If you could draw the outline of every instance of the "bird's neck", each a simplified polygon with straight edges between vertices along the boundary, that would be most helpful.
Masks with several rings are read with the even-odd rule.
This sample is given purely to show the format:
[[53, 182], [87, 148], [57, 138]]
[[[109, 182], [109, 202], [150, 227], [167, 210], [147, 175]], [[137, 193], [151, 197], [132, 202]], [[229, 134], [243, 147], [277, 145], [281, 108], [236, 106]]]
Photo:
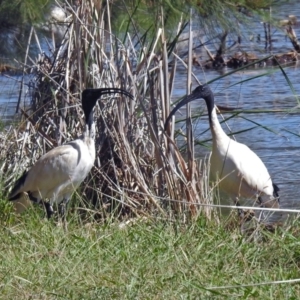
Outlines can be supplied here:
[[90, 156], [93, 162], [95, 159], [95, 143], [94, 136], [91, 136], [91, 135], [88, 130], [88, 128], [86, 128], [86, 131], [83, 137], [83, 140], [85, 144], [86, 145]]
[[219, 139], [224, 138], [229, 138], [223, 130], [219, 122], [215, 106], [213, 96], [207, 97], [209, 98], [204, 99], [206, 103], [208, 111], [209, 121], [211, 131], [213, 136], [213, 140], [216, 141]]
[[210, 128], [213, 136], [213, 140], [217, 141], [217, 140], [225, 138], [227, 139], [228, 137], [222, 128], [220, 123], [218, 119], [217, 113], [216, 112], [216, 108], [214, 107], [211, 113], [209, 123], [210, 121]]
[[84, 116], [86, 117], [86, 125], [85, 136], [94, 139], [95, 137], [95, 126], [93, 114], [93, 110], [91, 110], [88, 115]]

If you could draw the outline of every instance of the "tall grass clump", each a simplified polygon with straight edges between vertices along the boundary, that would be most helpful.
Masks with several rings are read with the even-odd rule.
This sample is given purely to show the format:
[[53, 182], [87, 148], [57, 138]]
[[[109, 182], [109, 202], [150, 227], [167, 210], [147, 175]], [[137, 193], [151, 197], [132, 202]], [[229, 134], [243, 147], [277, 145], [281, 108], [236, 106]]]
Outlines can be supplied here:
[[[177, 64], [176, 51], [176, 40], [167, 43], [163, 23], [151, 41], [141, 41], [136, 31], [133, 38], [129, 32], [125, 32], [125, 43], [121, 42], [111, 31], [109, 3], [104, 7], [102, 3], [90, 0], [75, 8], [71, 6], [67, 9], [72, 12], [70, 24], [64, 38], [58, 47], [52, 49], [51, 53], [44, 53], [31, 65], [24, 66], [24, 70], [29, 67], [32, 73], [27, 94], [31, 99], [29, 108], [20, 108], [23, 117], [19, 126], [11, 128], [2, 136], [5, 146], [1, 154], [1, 167], [5, 175], [6, 186], [31, 165], [44, 153], [54, 147], [77, 137], [82, 131], [84, 121], [80, 103], [80, 93], [84, 88], [115, 87], [126, 89], [136, 97], [134, 101], [117, 98], [108, 98], [99, 102], [95, 110], [97, 132], [96, 145], [97, 153], [95, 167], [78, 192], [81, 210], [87, 212], [91, 206], [98, 217], [106, 217], [112, 213], [116, 216], [139, 216], [156, 214], [165, 217], [179, 215], [185, 218], [196, 217], [200, 212], [211, 218], [212, 209], [199, 204], [210, 204], [211, 198], [206, 183], [207, 168], [195, 160], [190, 148], [187, 163], [172, 138], [172, 128], [168, 128], [168, 135], [163, 130], [163, 125], [171, 104], [173, 84]], [[29, 43], [40, 42], [33, 28]], [[190, 51], [188, 72], [192, 73], [190, 69], [192, 56]], [[182, 23], [178, 23], [178, 32], [182, 32]], [[138, 41], [139, 47], [135, 46], [134, 39]], [[30, 57], [26, 57], [27, 62], [33, 61]]]

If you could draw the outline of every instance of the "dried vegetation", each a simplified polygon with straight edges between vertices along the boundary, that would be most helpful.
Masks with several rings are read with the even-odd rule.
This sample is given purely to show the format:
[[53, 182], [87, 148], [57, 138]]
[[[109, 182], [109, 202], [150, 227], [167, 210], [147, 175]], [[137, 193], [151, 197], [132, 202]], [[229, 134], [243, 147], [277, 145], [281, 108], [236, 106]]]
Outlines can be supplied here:
[[[109, 6], [104, 10], [97, 8], [92, 0], [74, 10], [71, 6], [72, 19], [64, 39], [51, 55], [43, 53], [31, 66], [25, 65], [23, 69], [29, 69], [34, 76], [28, 86], [31, 99], [30, 108], [21, 108], [22, 120], [18, 126], [12, 126], [0, 136], [1, 149], [0, 166], [7, 186], [27, 168], [31, 166], [42, 154], [56, 146], [76, 138], [82, 132], [84, 120], [80, 102], [80, 93], [86, 87], [117, 87], [126, 89], [136, 96], [134, 102], [124, 98], [111, 97], [99, 102], [95, 110], [98, 134], [96, 141], [97, 156], [95, 166], [90, 175], [78, 190], [81, 211], [91, 211], [99, 217], [105, 217], [113, 213], [119, 217], [128, 216], [158, 215], [166, 217], [172, 217], [179, 214], [185, 218], [191, 218], [202, 212], [210, 219], [213, 209], [198, 204], [209, 204], [212, 198], [206, 185], [206, 168], [194, 159], [192, 146], [188, 146], [188, 160], [184, 158], [174, 142], [172, 135], [174, 124], [170, 124], [167, 134], [162, 129], [171, 104], [172, 89], [177, 63], [176, 50], [176, 42], [173, 43], [173, 51], [168, 51], [164, 31], [160, 30], [151, 44], [140, 47], [133, 46], [133, 37], [127, 34], [125, 45], [112, 34], [109, 24]], [[188, 87], [191, 79], [192, 54], [190, 52], [188, 66]], [[33, 29], [29, 43], [39, 41]], [[191, 135], [187, 134], [187, 145], [193, 145]], [[171, 59], [172, 67], [168, 67]]]

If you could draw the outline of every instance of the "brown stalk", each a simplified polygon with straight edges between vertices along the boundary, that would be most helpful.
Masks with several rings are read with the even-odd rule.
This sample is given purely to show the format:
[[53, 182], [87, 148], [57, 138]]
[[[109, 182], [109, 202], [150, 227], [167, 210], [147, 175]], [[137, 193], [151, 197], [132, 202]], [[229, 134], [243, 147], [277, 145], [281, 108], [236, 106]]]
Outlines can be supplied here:
[[[174, 65], [169, 69], [170, 58], [167, 49], [167, 38], [163, 27], [159, 29], [150, 49], [144, 47], [134, 49], [130, 40], [124, 46], [113, 34], [109, 20], [111, 16], [112, 4], [103, 5], [102, 1], [88, 0], [76, 8], [70, 6], [71, 16], [67, 33], [57, 49], [53, 49], [53, 56], [41, 55], [30, 68], [35, 75], [35, 81], [31, 93], [32, 97], [30, 107], [22, 108], [23, 124], [7, 133], [10, 137], [5, 143], [5, 149], [1, 146], [0, 166], [6, 176], [6, 184], [30, 166], [43, 154], [55, 146], [76, 138], [82, 133], [84, 121], [81, 106], [80, 94], [84, 88], [117, 87], [128, 90], [136, 96], [133, 101], [118, 95], [111, 96], [101, 100], [95, 108], [95, 119], [97, 131], [96, 144], [96, 161], [91, 173], [77, 192], [81, 199], [80, 211], [85, 216], [93, 211], [93, 217], [104, 218], [112, 214], [120, 218], [140, 215], [151, 216], [195, 216], [202, 210], [209, 216], [212, 211], [197, 205], [210, 202], [208, 186], [203, 185], [203, 172], [194, 160], [193, 140], [190, 119], [188, 135], [188, 158], [185, 160], [174, 139], [174, 125], [166, 135], [161, 128], [169, 112], [177, 64], [185, 62], [176, 53], [172, 53]], [[188, 93], [192, 80], [192, 32], [190, 28], [187, 89]], [[186, 114], [191, 117], [190, 108]], [[131, 55], [135, 57], [136, 61], [131, 60]]]

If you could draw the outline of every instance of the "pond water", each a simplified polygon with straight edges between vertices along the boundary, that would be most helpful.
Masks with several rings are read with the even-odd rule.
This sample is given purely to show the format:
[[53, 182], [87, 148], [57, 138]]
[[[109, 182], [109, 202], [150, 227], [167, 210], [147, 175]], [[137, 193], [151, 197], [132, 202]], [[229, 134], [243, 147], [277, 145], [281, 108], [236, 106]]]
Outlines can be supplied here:
[[[274, 182], [280, 187], [281, 204], [285, 208], [300, 208], [300, 202], [299, 198], [300, 192], [300, 154], [299, 150], [300, 140], [300, 113], [297, 100], [293, 94], [284, 77], [280, 71], [271, 75], [239, 84], [233, 87], [227, 87], [247, 78], [253, 77], [253, 71], [246, 71], [223, 79], [210, 85], [214, 91], [216, 104], [232, 107], [236, 107], [242, 110], [253, 110], [258, 109], [263, 110], [274, 111], [265, 113], [242, 113], [238, 116], [226, 121], [226, 123], [232, 132], [237, 132], [252, 128], [251, 130], [240, 133], [234, 135], [236, 140], [249, 146], [263, 161], [266, 165]], [[194, 122], [194, 136], [198, 141], [206, 140], [211, 138], [205, 104], [204, 100], [196, 100], [191, 105], [192, 109], [199, 111], [203, 110], [203, 115], [198, 120]], [[285, 71], [290, 79], [297, 94], [300, 95], [299, 68], [295, 67], [285, 68]], [[195, 145], [196, 156], [203, 158], [209, 153], [209, 149], [200, 145]], [[206, 72], [206, 79], [215, 78], [216, 74]], [[222, 128], [228, 133], [231, 132], [223, 122]], [[197, 78], [205, 78], [200, 70], [198, 75], [196, 69]], [[176, 84], [180, 85], [182, 81], [179, 77]], [[223, 114], [224, 118], [229, 117], [231, 113]], [[253, 123], [253, 122], [263, 125], [261, 127]], [[181, 110], [185, 115], [185, 107]], [[206, 143], [211, 146], [211, 141]], [[254, 72], [265, 72], [262, 70]], [[185, 95], [183, 91], [181, 95]]]
[[[244, 111], [251, 111], [255, 110], [268, 111], [267, 113], [250, 112], [241, 114], [237, 117], [233, 118], [226, 122], [230, 129], [223, 123], [222, 127], [228, 133], [242, 131], [254, 127], [254, 129], [234, 135], [236, 140], [249, 146], [265, 163], [273, 180], [279, 187], [281, 204], [283, 208], [295, 208], [300, 209], [300, 120], [300, 83], [299, 78], [300, 64], [298, 63], [292, 66], [284, 68], [294, 90], [289, 86], [285, 77], [279, 68], [247, 69], [213, 82], [211, 87], [215, 94], [215, 100], [218, 105], [238, 108]], [[203, 115], [193, 123], [194, 136], [196, 140], [203, 141], [211, 138], [205, 104], [204, 100], [196, 100], [191, 105], [192, 111], [203, 111]], [[272, 29], [273, 53], [281, 53], [290, 51], [292, 47], [281, 30]], [[186, 76], [184, 71], [175, 78], [174, 100], [186, 94]], [[290, 2], [281, 6], [278, 17], [286, 20], [288, 15], [293, 14], [300, 18], [300, 6]], [[204, 71], [199, 67], [194, 67], [193, 71], [197, 78], [203, 83], [207, 82], [221, 75], [218, 71]], [[196, 157], [206, 158], [210, 150], [203, 146], [195, 145]], [[249, 52], [258, 53], [253, 45], [249, 44], [240, 49]], [[253, 33], [263, 33], [262, 24], [257, 23]], [[250, 79], [267, 72], [271, 74], [258, 78]], [[222, 75], [232, 70], [222, 70]], [[222, 114], [225, 119], [232, 114]], [[300, 35], [299, 26], [294, 30]], [[194, 82], [192, 86], [196, 87], [198, 83]], [[185, 116], [185, 107], [181, 111]], [[259, 57], [263, 57], [263, 53], [259, 53]], [[255, 126], [254, 122], [263, 126]], [[210, 146], [211, 142], [205, 143]]]
[[[232, 107], [236, 107], [242, 110], [268, 110], [272, 112], [264, 113], [243, 113], [227, 122], [233, 133], [242, 130], [254, 127], [253, 121], [264, 126], [256, 126], [253, 130], [234, 135], [236, 140], [246, 144], [259, 155], [266, 165], [274, 181], [280, 188], [281, 203], [284, 208], [300, 208], [300, 153], [299, 149], [300, 141], [300, 111], [298, 106], [300, 91], [299, 73], [300, 69], [298, 64], [284, 69], [293, 87], [295, 93], [294, 95], [282, 72], [277, 68], [247, 69], [211, 83], [211, 87], [215, 94], [216, 104]], [[19, 78], [15, 77], [11, 78], [0, 76], [0, 119], [9, 119], [14, 115], [20, 89]], [[192, 108], [204, 112], [203, 116], [194, 123], [194, 130], [195, 138], [201, 140], [211, 139], [204, 101], [199, 100], [192, 103]], [[273, 53], [280, 53], [289, 51], [292, 47], [282, 31], [277, 29], [272, 29]], [[183, 68], [179, 68], [175, 80], [175, 89], [173, 95], [174, 100], [185, 95], [186, 72]], [[278, 16], [283, 20], [290, 14], [295, 14], [300, 20], [300, 6], [292, 1], [281, 6]], [[203, 71], [200, 67], [194, 67], [193, 72], [201, 82], [206, 82], [221, 75], [219, 71], [210, 70]], [[198, 157], [203, 158], [208, 154], [209, 148], [196, 144], [195, 148]], [[264, 29], [258, 21], [254, 28], [254, 32], [262, 34]], [[254, 45], [249, 44], [241, 50], [258, 52]], [[245, 80], [270, 71], [269, 75], [247, 81]], [[265, 53], [259, 53], [260, 58]], [[225, 119], [230, 115], [224, 114]], [[221, 72], [232, 71], [228, 69]], [[222, 128], [226, 128], [224, 123]], [[297, 34], [300, 35], [300, 29]]]
[[0, 76], [0, 120], [4, 122], [5, 122], [13, 118], [14, 115], [16, 110], [16, 103], [18, 102], [20, 87], [20, 82], [18, 77], [16, 76], [10, 77], [12, 76]]

